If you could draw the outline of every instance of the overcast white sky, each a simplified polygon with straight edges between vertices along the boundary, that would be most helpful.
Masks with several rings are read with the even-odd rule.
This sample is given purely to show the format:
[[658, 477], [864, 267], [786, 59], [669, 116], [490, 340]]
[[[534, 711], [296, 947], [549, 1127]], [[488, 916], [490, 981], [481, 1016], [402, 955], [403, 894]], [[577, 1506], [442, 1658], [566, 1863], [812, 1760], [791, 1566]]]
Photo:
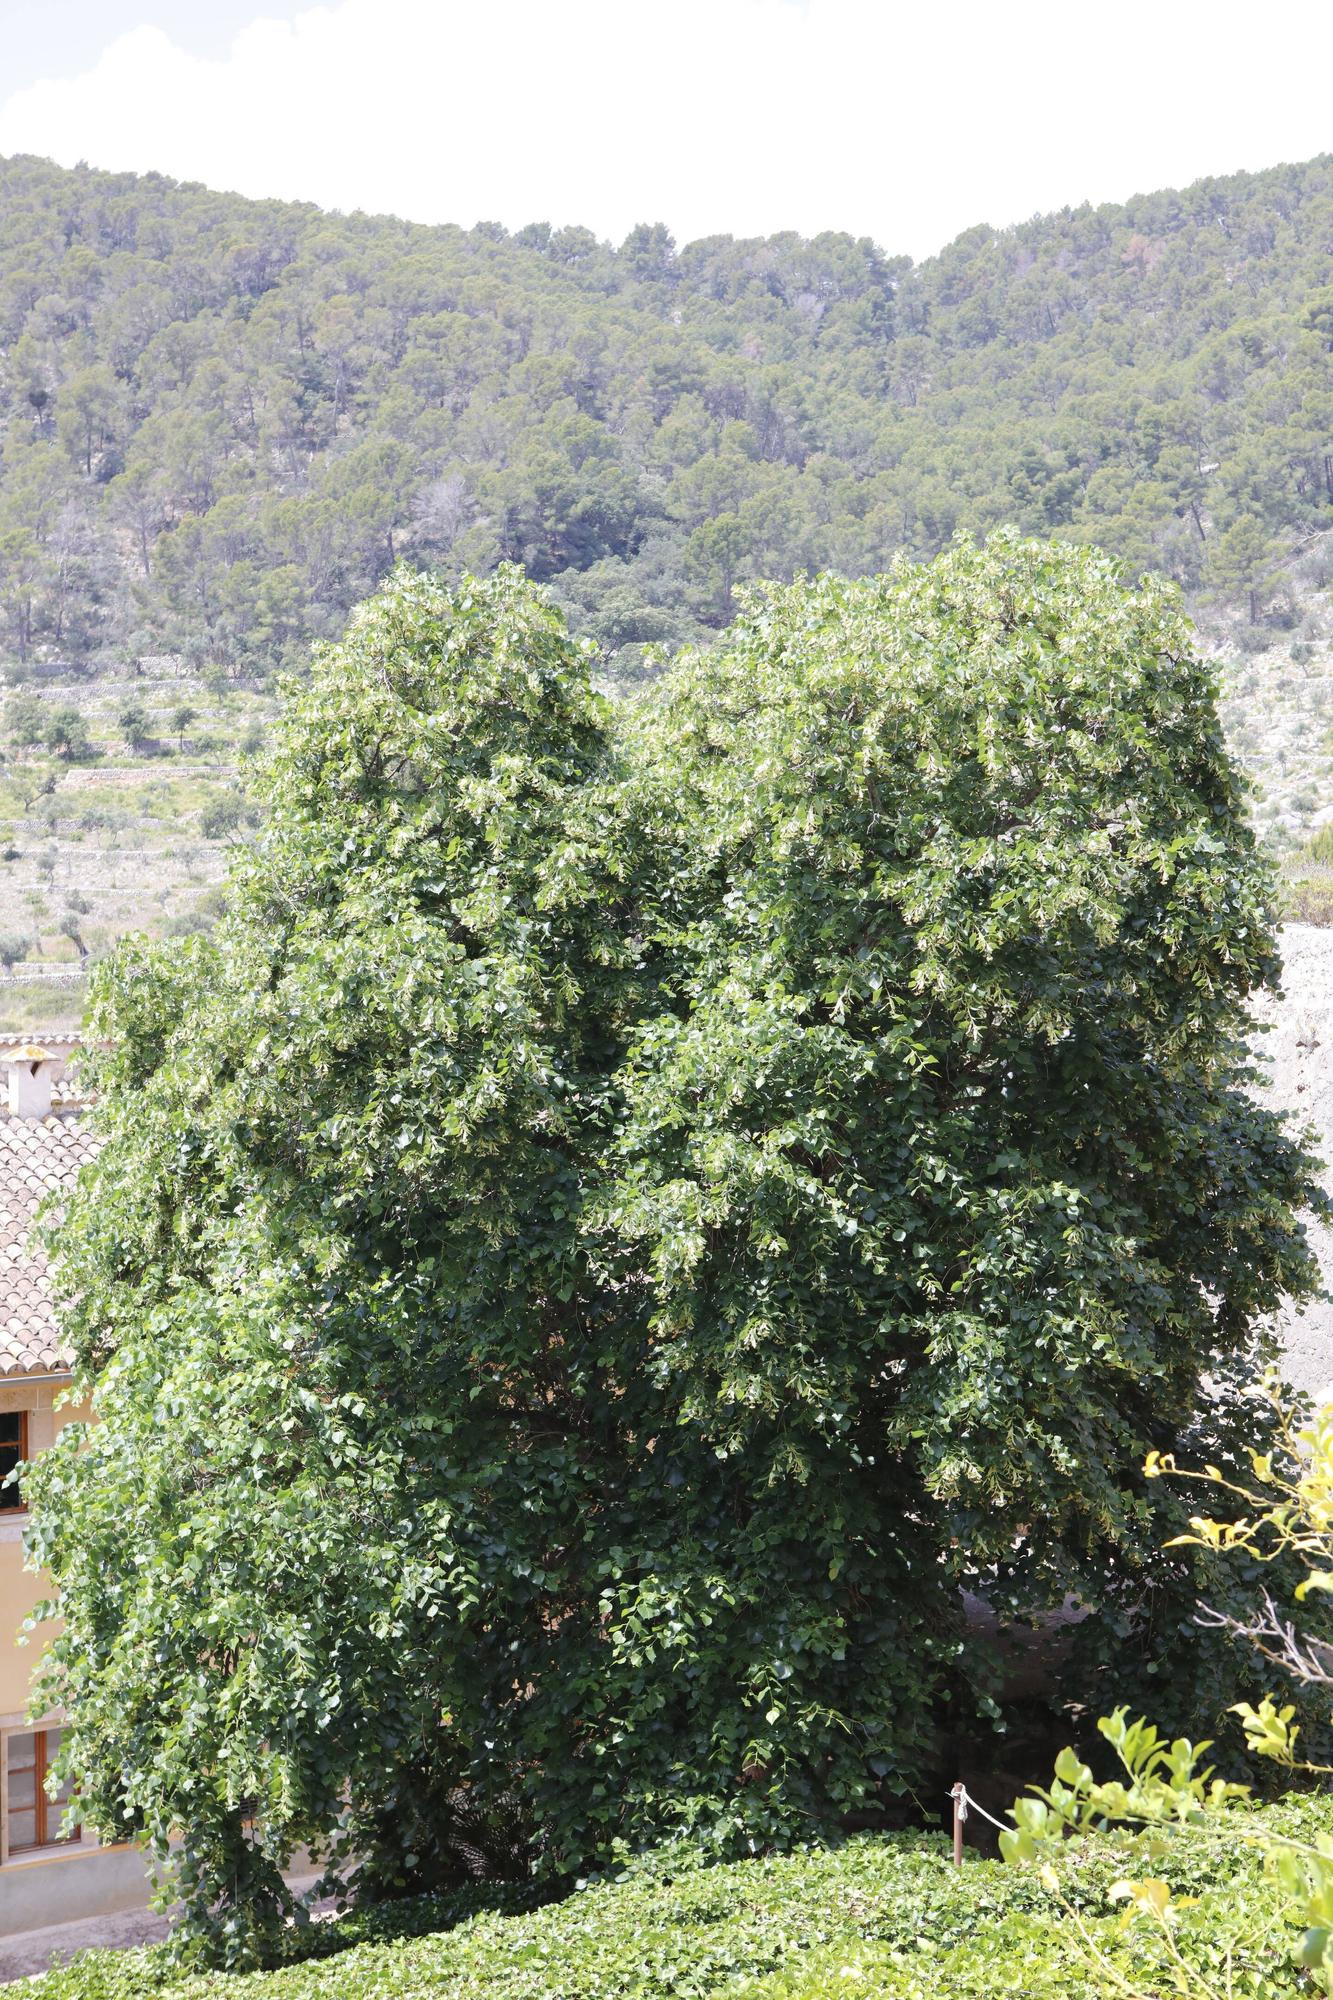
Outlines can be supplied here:
[[1278, 0], [1266, 7], [1194, 0], [931, 5], [929, 0], [363, 0], [313, 6], [248, 0], [0, 0], [0, 149], [119, 169], [154, 169], [252, 195], [278, 195], [435, 221], [580, 222], [617, 242], [637, 220], [665, 220], [680, 242], [705, 234], [844, 228], [921, 257], [978, 220], [1000, 225], [1081, 200], [1122, 200], [1134, 192], [1333, 150], [1333, 0]]

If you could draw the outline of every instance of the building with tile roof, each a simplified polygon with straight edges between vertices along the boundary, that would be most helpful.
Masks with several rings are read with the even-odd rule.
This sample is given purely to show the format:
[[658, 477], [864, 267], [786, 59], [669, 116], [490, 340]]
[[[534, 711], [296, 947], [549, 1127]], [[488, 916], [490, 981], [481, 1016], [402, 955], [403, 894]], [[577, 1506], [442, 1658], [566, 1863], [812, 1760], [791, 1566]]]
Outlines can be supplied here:
[[[94, 1157], [98, 1141], [84, 1119], [76, 1064], [77, 1037], [0, 1036], [0, 1353], [0, 1478], [51, 1444], [64, 1423], [90, 1414], [65, 1396], [71, 1384], [70, 1357], [63, 1344], [45, 1254], [31, 1238], [38, 1209], [48, 1196], [72, 1185], [82, 1165]], [[19, 1630], [45, 1592], [44, 1579], [24, 1562], [25, 1513], [18, 1488], [0, 1484], [0, 1935], [144, 1904], [148, 1894], [143, 1857], [133, 1846], [104, 1847], [82, 1834], [64, 1837], [62, 1802], [48, 1797], [44, 1780], [59, 1741], [60, 1715], [30, 1716], [28, 1710], [35, 1648], [18, 1646]]]
[[0, 1067], [8, 1071], [8, 1100], [0, 1109], [0, 1379], [67, 1373], [67, 1357], [61, 1343], [44, 1252], [31, 1240], [38, 1207], [51, 1194], [72, 1183], [81, 1165], [94, 1156], [96, 1140], [82, 1117], [76, 1078], [68, 1074], [66, 1048], [58, 1054], [41, 1044], [6, 1041], [0, 1043]]

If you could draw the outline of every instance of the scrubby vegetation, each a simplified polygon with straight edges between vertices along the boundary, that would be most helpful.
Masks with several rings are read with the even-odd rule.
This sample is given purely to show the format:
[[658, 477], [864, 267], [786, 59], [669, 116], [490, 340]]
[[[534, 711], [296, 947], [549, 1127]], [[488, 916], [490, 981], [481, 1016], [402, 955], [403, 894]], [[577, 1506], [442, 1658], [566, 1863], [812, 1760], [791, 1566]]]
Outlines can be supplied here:
[[[1200, 1857], [1212, 1865], [1258, 1854], [1301, 1925], [1298, 1958], [1313, 1991], [1333, 1995], [1333, 1825], [1329, 1824], [1326, 1783], [1333, 1770], [1306, 1754], [1296, 1704], [1280, 1695], [1232, 1705], [1256, 1754], [1323, 1787], [1324, 1795], [1300, 1828], [1251, 1812], [1249, 1791], [1203, 1763], [1209, 1743], [1168, 1742], [1144, 1719], [1131, 1722], [1122, 1708], [1100, 1722], [1098, 1731], [1115, 1752], [1119, 1769], [1104, 1778], [1068, 1746], [1059, 1756], [1051, 1784], [1018, 1801], [998, 1842], [1006, 1859], [1020, 1865], [1042, 1861], [1041, 1879], [1083, 1944], [1090, 1968], [1104, 1989], [1108, 1969], [1062, 1878], [1071, 1835], [1115, 1836], [1126, 1826], [1148, 1832], [1143, 1848], [1154, 1871], [1121, 1881], [1116, 1892], [1153, 1932], [1166, 1970], [1175, 1974], [1173, 1989], [1203, 2000], [1232, 2000], [1235, 1968], [1211, 1920], [1214, 1975], [1189, 1964], [1181, 1948], [1181, 1919], [1194, 1902], [1180, 1898], [1180, 1879]], [[1312, 1608], [1333, 1593], [1333, 1406], [1290, 1408], [1275, 1375], [1256, 1394], [1276, 1415], [1267, 1449], [1252, 1451], [1247, 1471], [1230, 1477], [1216, 1465], [1184, 1467], [1150, 1453], [1144, 1473], [1189, 1483], [1208, 1511], [1192, 1517], [1182, 1542], [1254, 1560], [1263, 1579], [1243, 1617], [1202, 1604], [1195, 1616], [1199, 1627], [1226, 1630], [1252, 1650], [1292, 1690], [1333, 1689], [1333, 1646], [1327, 1620], [1312, 1617]], [[1276, 1579], [1282, 1556], [1294, 1556], [1299, 1574], [1288, 1595]], [[1247, 1911], [1247, 1943], [1259, 1936]]]
[[1284, 864], [1284, 885], [1286, 906], [1291, 916], [1299, 921], [1321, 925], [1333, 925], [1333, 826], [1325, 825], [1290, 855]]
[[171, 936], [209, 928], [218, 915], [227, 846], [249, 835], [259, 814], [247, 790], [247, 765], [263, 748], [278, 704], [275, 697], [227, 683], [161, 673], [125, 679], [64, 678], [14, 686], [0, 700], [0, 880], [6, 896], [7, 926], [0, 948], [0, 1027], [77, 1025], [86, 986], [81, 974], [129, 931]]
[[641, 226], [616, 249], [578, 228], [435, 228], [212, 193], [200, 187], [16, 158], [0, 166], [0, 647], [22, 663], [173, 652], [239, 673], [302, 657], [403, 554], [459, 572], [519, 559], [630, 674], [648, 642], [674, 644], [729, 621], [740, 581], [827, 567], [851, 575], [880, 569], [891, 553], [936, 554], [957, 529], [1000, 524], [1092, 542], [1230, 603], [1249, 630], [1298, 619], [1281, 564], [1330, 521], [1333, 166], [1327, 158], [1048, 216], [1006, 231], [977, 227], [922, 265], [845, 234], [674, 245], [662, 226]]
[[[1251, 819], [1293, 885], [1310, 872], [1302, 848], [1325, 822], [1333, 805], [1333, 599], [1323, 578], [1325, 561], [1333, 558], [1333, 539], [1315, 551], [1316, 561], [1295, 563], [1290, 573], [1314, 638], [1300, 641], [1281, 634], [1260, 654], [1238, 654], [1233, 645], [1237, 627], [1215, 649], [1221, 692], [1221, 714], [1231, 752], [1251, 782]], [[1313, 905], [1298, 907], [1293, 913], [1309, 921], [1324, 921]]]
[[[955, 1871], [943, 1839], [903, 1835], [856, 1839], [845, 1846], [702, 1868], [667, 1850], [620, 1879], [594, 1884], [537, 1910], [459, 1917], [470, 1901], [495, 1903], [495, 1893], [411, 1902], [296, 1935], [286, 1949], [318, 1955], [253, 1975], [190, 1975], [161, 1950], [91, 1955], [14, 1991], [17, 2000], [238, 2000], [532, 2000], [934, 2000], [1085, 2000], [1091, 1992], [1139, 1999], [1216, 1990], [1231, 2000], [1309, 2000], [1298, 1910], [1258, 1857], [1202, 1852], [1175, 1879], [1192, 1898], [1173, 1933], [1174, 1946], [1199, 1983], [1182, 1987], [1155, 1927], [1126, 1912], [1115, 1885], [1152, 1862], [1141, 1841], [1113, 1837], [1067, 1845], [1062, 1863], [1067, 1895], [1084, 1932], [1052, 1900], [1035, 1873], [971, 1856]], [[1274, 1830], [1309, 1836], [1315, 1819], [1308, 1805], [1288, 1804], [1253, 1815]], [[1119, 1987], [1089, 1959], [1089, 1941], [1126, 1983]]]
[[[234, 750], [270, 709], [257, 691], [280, 663], [304, 672], [311, 640], [329, 636], [400, 555], [452, 575], [519, 559], [599, 648], [599, 672], [631, 687], [655, 657], [725, 626], [747, 578], [877, 571], [895, 550], [933, 556], [956, 530], [1004, 523], [1096, 544], [1179, 581], [1229, 660], [1228, 724], [1242, 762], [1262, 786], [1257, 822], [1282, 848], [1300, 840], [1333, 793], [1324, 684], [1333, 542], [1333, 437], [1327, 388], [1333, 309], [1326, 265], [1333, 169], [1326, 159], [968, 234], [921, 266], [844, 235], [674, 245], [661, 227], [641, 227], [616, 249], [577, 229], [432, 229], [21, 158], [0, 162], [0, 665], [41, 717], [29, 744], [8, 732], [0, 780], [1, 877], [36, 962], [80, 956], [38, 874], [38, 859], [93, 906], [80, 937], [94, 958], [130, 928], [154, 933], [205, 921], [222, 837], [235, 830]], [[184, 795], [169, 799], [159, 762], [170, 750], [197, 766]], [[0, 1016], [18, 1025], [29, 1003], [0, 980]], [[1323, 899], [1301, 888], [1295, 906], [1319, 920]]]

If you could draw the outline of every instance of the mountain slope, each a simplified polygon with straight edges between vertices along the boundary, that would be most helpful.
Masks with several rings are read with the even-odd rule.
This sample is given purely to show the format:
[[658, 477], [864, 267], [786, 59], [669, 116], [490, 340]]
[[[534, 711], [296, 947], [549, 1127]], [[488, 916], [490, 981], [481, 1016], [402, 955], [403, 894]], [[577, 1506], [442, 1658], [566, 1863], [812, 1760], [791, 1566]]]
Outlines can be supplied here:
[[1059, 214], [1003, 232], [978, 227], [920, 267], [845, 236], [712, 239], [676, 250], [662, 227], [640, 227], [616, 250], [578, 229], [434, 228], [217, 194], [162, 178], [70, 171], [27, 157], [0, 162], [0, 658], [100, 663], [165, 652], [247, 673], [299, 656], [402, 554], [456, 568], [519, 559], [556, 590], [624, 673], [649, 641], [678, 642], [727, 620], [739, 581], [805, 567], [880, 568], [895, 548], [932, 554], [956, 529], [1000, 522], [1096, 540], [1238, 607], [1245, 623], [1291, 622], [1281, 563], [1333, 523], [1333, 157]]

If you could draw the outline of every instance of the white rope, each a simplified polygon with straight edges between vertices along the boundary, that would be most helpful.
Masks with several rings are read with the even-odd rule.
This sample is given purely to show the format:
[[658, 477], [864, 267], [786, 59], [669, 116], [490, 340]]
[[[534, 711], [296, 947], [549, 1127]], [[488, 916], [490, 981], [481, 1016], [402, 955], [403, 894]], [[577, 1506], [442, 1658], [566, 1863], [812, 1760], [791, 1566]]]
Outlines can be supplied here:
[[1000, 1832], [1012, 1831], [1011, 1827], [993, 1817], [974, 1799], [969, 1795], [965, 1786], [960, 1783], [956, 1789], [952, 1790], [948, 1795], [956, 1804], [959, 1822], [967, 1821], [969, 1810], [974, 1810]]

